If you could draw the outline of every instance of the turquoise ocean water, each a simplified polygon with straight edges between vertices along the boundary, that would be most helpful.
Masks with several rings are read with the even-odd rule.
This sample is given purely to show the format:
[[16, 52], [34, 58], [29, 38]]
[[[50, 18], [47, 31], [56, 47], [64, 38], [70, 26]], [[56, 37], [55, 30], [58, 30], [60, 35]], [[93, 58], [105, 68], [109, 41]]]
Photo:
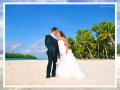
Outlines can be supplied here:
[[19, 58], [5, 58], [5, 61], [9, 61], [18, 60], [48, 60], [46, 59], [31, 59]]

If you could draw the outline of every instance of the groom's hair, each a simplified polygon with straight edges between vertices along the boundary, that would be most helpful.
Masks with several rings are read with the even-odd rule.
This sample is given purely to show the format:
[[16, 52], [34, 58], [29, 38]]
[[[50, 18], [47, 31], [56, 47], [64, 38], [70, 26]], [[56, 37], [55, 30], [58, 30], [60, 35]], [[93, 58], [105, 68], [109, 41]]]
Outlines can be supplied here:
[[53, 27], [52, 30], [52, 32], [58, 30], [58, 28], [57, 27]]

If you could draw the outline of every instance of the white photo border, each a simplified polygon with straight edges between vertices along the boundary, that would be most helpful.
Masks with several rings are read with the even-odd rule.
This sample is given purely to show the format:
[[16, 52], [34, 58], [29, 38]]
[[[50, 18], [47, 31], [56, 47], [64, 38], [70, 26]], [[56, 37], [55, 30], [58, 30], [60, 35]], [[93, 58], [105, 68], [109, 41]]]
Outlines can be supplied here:
[[[67, 87], [71, 88], [75, 87], [73, 88], [109, 88], [113, 87], [113, 88], [117, 87], [117, 59], [118, 61], [117, 52], [117, 2], [108, 2], [110, 3], [106, 2], [99, 2], [95, 3], [91, 2], [93, 3], [89, 2], [81, 3], [77, 2], [73, 3], [74, 2], [70, 3], [72, 2], [61, 2], [63, 3], [59, 2], [53, 2], [55, 3], [51, 2], [48, 3], [44, 2], [39, 2], [41, 3], [37, 2], [3, 2], [3, 87], [8, 87], [6, 88], [11, 87], [17, 88], [15, 87], [20, 88], [44, 88], [42, 87], [47, 88], [54, 88], [58, 87], [56, 88], [64, 87], [69, 88]], [[115, 6], [115, 85], [110, 86], [98, 85], [92, 85], [84, 86], [86, 85], [82, 86], [70, 86], [72, 85], [68, 86], [62, 86], [64, 85], [58, 86], [54, 85], [40, 86], [29, 86], [31, 85], [27, 86], [21, 86], [23, 85], [15, 86], [6, 86], [5, 83], [5, 5], [22, 5], [20, 4], [27, 5], [62, 5], [60, 4], [65, 5], [83, 5], [81, 4], [88, 5], [102, 5], [106, 4], [104, 5], [114, 4]]]

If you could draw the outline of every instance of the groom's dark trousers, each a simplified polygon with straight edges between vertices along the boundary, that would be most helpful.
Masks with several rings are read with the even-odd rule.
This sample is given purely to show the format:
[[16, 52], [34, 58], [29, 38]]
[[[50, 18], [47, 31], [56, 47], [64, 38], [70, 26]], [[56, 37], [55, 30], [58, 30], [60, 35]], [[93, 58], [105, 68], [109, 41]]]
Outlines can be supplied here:
[[56, 68], [57, 56], [56, 58], [57, 54], [56, 56], [48, 55], [48, 59], [47, 72], [47, 77], [50, 77], [51, 67], [53, 63], [52, 73], [52, 76], [55, 76], [56, 74]]
[[57, 57], [60, 58], [60, 56], [58, 44], [57, 40], [50, 35], [46, 35], [45, 40], [45, 46], [47, 47], [48, 51], [47, 50], [48, 62], [47, 69], [47, 73], [46, 77], [49, 78], [50, 76], [52, 64], [53, 64], [52, 72], [52, 76], [56, 76], [56, 67]]

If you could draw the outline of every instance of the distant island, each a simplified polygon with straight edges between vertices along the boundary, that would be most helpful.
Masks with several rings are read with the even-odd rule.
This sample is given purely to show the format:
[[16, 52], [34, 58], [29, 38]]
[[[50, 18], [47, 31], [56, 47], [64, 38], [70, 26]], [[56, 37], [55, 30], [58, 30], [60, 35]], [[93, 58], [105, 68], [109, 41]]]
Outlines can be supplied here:
[[38, 58], [33, 55], [26, 54], [26, 55], [19, 53], [5, 53], [5, 58], [22, 58], [29, 59], [27, 58], [32, 59], [36, 59]]
[[117, 54], [120, 54], [120, 44], [117, 44]]

